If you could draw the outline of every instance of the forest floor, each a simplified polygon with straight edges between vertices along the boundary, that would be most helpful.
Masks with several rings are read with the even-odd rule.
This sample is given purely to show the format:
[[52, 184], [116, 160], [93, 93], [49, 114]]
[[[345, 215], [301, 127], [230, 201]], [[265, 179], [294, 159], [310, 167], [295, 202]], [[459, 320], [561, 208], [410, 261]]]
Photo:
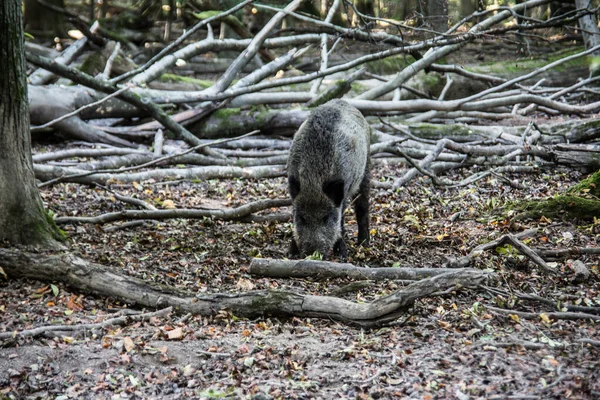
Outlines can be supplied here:
[[[576, 341], [583, 338], [600, 340], [597, 322], [523, 318], [486, 309], [486, 305], [540, 313], [556, 311], [554, 307], [485, 291], [457, 291], [418, 301], [393, 325], [369, 331], [326, 320], [264, 317], [248, 321], [227, 313], [209, 318], [173, 314], [79, 335], [48, 338], [40, 337], [8, 342], [0, 350], [0, 398], [143, 398], [166, 399], [191, 398], [307, 398], [537, 399], [600, 399], [600, 349]], [[494, 176], [463, 188], [437, 188], [426, 177], [414, 180], [397, 192], [372, 189], [371, 224], [371, 248], [357, 248], [350, 239], [349, 261], [357, 265], [376, 267], [439, 267], [448, 258], [463, 256], [475, 247], [507, 233], [535, 227], [539, 232], [526, 241], [531, 248], [544, 249], [599, 246], [599, 226], [579, 221], [540, 219], [511, 223], [498, 211], [511, 202], [555, 195], [581, 178], [583, 174], [561, 168], [530, 175], [509, 176], [527, 188], [519, 191]], [[153, 283], [171, 286], [199, 294], [276, 288], [304, 293], [339, 296], [364, 303], [402, 287], [406, 282], [361, 283], [356, 287], [346, 280], [318, 281], [253, 277], [247, 272], [252, 257], [286, 258], [291, 229], [291, 223], [246, 223], [203, 220], [172, 220], [153, 222], [109, 232], [93, 225], [65, 226], [69, 248], [83, 257]], [[0, 331], [16, 331], [44, 325], [92, 323], [122, 314], [130, 305], [34, 281], [7, 281], [0, 277]], [[121, 194], [138, 197], [160, 208], [169, 204], [178, 208], [231, 207], [264, 198], [285, 198], [287, 194], [285, 178], [262, 180], [218, 180], [164, 184], [148, 182], [111, 186]], [[590, 280], [580, 284], [542, 274], [533, 264], [509, 248], [485, 252], [476, 259], [475, 268], [495, 270], [500, 276], [491, 286], [504, 290], [529, 293], [573, 304], [600, 306], [599, 257], [579, 257], [593, 272]], [[46, 206], [58, 216], [88, 216], [129, 208], [104, 190], [63, 182], [41, 191]], [[372, 168], [375, 180], [401, 176], [405, 166], [376, 162]], [[354, 214], [346, 214], [349, 238], [357, 235]], [[34, 152], [62, 148], [61, 144], [36, 144]], [[474, 171], [452, 171], [451, 178], [462, 179]], [[558, 260], [554, 267], [568, 272], [568, 261]]]

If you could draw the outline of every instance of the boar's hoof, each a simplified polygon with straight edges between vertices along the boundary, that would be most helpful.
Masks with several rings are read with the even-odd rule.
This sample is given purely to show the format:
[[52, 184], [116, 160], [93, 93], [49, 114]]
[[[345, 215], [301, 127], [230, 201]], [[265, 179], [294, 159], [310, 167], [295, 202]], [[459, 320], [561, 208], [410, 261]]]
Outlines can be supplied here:
[[343, 238], [339, 238], [341, 239], [338, 239], [334, 246], [333, 250], [333, 254], [338, 256], [343, 259], [347, 259], [347, 247], [345, 242]]
[[357, 244], [362, 247], [364, 247], [366, 248], [370, 246], [370, 240], [368, 236], [364, 238], [362, 238], [359, 236], [357, 240]]

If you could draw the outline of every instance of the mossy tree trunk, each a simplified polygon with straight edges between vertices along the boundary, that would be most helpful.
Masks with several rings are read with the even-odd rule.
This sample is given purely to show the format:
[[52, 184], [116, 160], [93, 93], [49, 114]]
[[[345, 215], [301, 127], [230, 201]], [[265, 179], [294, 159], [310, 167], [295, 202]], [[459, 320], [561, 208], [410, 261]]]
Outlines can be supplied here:
[[22, 9], [20, 0], [1, 0], [0, 5], [0, 54], [4, 67], [4, 73], [0, 83], [0, 242], [4, 240], [17, 244], [32, 244], [52, 246], [56, 244], [53, 238], [58, 237], [59, 232], [55, 225], [45, 212], [35, 181], [32, 166], [27, 89], [23, 48]]

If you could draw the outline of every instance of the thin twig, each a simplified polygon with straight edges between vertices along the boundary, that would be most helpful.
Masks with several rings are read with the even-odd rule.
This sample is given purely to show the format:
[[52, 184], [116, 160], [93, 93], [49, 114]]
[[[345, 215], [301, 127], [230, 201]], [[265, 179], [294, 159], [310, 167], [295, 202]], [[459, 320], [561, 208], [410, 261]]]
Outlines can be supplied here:
[[113, 194], [116, 199], [124, 202], [130, 204], [149, 210], [158, 210], [154, 206], [142, 200], [127, 196], [122, 195], [111, 189], [96, 183], [96, 186]]
[[88, 324], [64, 325], [57, 325], [43, 326], [36, 328], [22, 331], [8, 332], [4, 332], [0, 333], [0, 340], [4, 339], [39, 336], [48, 332], [57, 331], [65, 331], [69, 332], [85, 330], [91, 330], [104, 328], [113, 325], [123, 325], [130, 322], [147, 320], [153, 317], [163, 316], [169, 314], [173, 309], [173, 307], [169, 307], [153, 312], [141, 314], [123, 316], [106, 320], [100, 323]]

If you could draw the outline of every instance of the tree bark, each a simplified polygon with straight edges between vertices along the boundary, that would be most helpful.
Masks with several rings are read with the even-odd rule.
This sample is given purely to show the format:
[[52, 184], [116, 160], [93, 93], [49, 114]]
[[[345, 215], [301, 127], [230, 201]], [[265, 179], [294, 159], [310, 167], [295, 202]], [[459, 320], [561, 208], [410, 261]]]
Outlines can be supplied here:
[[5, 72], [0, 80], [0, 240], [7, 240], [14, 243], [56, 246], [54, 239], [59, 237], [59, 231], [45, 212], [34, 178], [31, 154], [31, 141], [29, 133], [29, 120], [27, 86], [25, 78], [25, 64], [23, 54], [23, 36], [20, 0], [3, 0], [0, 4], [0, 54]]

